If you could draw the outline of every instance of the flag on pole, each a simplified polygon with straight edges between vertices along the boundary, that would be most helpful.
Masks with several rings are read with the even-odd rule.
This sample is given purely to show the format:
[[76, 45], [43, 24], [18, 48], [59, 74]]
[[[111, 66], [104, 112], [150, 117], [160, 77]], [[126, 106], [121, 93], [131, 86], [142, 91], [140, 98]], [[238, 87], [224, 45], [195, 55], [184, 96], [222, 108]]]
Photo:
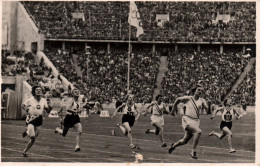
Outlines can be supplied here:
[[143, 28], [144, 27], [140, 26], [141, 21], [140, 17], [140, 13], [139, 13], [136, 5], [134, 1], [130, 1], [129, 12], [129, 14], [128, 23], [132, 26], [136, 27], [137, 29], [136, 37], [138, 38], [140, 35], [144, 33]]

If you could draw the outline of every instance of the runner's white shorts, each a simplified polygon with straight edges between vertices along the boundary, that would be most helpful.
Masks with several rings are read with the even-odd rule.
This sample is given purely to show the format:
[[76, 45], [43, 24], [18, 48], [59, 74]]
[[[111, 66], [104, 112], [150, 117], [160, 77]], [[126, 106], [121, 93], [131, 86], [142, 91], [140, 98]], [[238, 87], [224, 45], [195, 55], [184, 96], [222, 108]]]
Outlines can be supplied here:
[[164, 125], [164, 117], [159, 115], [153, 115], [149, 118], [151, 119], [151, 124], [154, 124], [155, 123], [162, 126]]
[[187, 116], [183, 116], [182, 119], [182, 126], [185, 131], [187, 127], [190, 126], [195, 126], [199, 127], [200, 123], [200, 120], [198, 119], [194, 119]]

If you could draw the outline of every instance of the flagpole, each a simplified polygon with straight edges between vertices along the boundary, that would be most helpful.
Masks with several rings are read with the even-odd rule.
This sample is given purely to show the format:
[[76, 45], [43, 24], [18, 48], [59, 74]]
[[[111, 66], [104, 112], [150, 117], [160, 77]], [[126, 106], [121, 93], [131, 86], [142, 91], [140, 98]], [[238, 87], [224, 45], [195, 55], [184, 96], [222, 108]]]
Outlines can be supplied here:
[[131, 26], [129, 23], [129, 34], [128, 49], [128, 68], [127, 83], [127, 95], [129, 93], [130, 87], [130, 53], [131, 49], [130, 42], [131, 30]]

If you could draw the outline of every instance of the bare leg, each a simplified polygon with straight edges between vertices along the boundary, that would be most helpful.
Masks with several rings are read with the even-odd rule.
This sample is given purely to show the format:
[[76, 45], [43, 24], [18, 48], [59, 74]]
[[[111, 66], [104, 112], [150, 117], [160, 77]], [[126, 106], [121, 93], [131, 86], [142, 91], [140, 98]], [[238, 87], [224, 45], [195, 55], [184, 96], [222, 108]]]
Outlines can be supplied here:
[[76, 141], [76, 145], [75, 152], [76, 150], [79, 151], [79, 146], [80, 148], [79, 144], [80, 146], [80, 140], [82, 133], [82, 127], [81, 123], [78, 123], [74, 125], [74, 127], [77, 131]]
[[211, 134], [210, 137], [211, 135], [215, 136], [220, 139], [224, 138], [226, 135], [227, 134], [222, 131], [221, 133], [218, 133], [214, 131], [213, 131], [209, 134]]
[[227, 135], [228, 139], [228, 142], [230, 151], [230, 153], [232, 149], [233, 151], [232, 144], [232, 133], [229, 129], [228, 127], [224, 127], [223, 129], [222, 127], [223, 132]]
[[31, 124], [29, 124], [28, 127], [28, 131], [30, 139], [30, 140], [27, 145], [23, 152], [24, 157], [27, 157], [26, 153], [33, 145], [35, 141], [36, 136], [35, 131], [35, 127]]
[[119, 127], [124, 135], [127, 135], [128, 133], [126, 129], [123, 125], [118, 124], [117, 126]]
[[159, 136], [161, 142], [164, 144], [163, 133], [163, 127], [160, 125], [156, 123], [155, 123], [152, 125], [156, 128], [155, 133], [155, 134]]
[[189, 125], [187, 128], [187, 130], [194, 133], [194, 139], [193, 144], [192, 153], [195, 152], [196, 152], [197, 144], [198, 146], [199, 139], [201, 135], [201, 131], [202, 132], [200, 128], [196, 126]]
[[125, 128], [127, 131], [130, 144], [131, 145], [133, 145], [132, 136], [132, 132], [131, 127], [130, 127], [128, 122], [126, 122], [122, 124], [126, 127]]
[[174, 149], [179, 146], [187, 144], [190, 139], [192, 138], [193, 134], [191, 132], [187, 131], [185, 131], [185, 134], [183, 138], [178, 141], [174, 144], [173, 144], [171, 148], [175, 148]]

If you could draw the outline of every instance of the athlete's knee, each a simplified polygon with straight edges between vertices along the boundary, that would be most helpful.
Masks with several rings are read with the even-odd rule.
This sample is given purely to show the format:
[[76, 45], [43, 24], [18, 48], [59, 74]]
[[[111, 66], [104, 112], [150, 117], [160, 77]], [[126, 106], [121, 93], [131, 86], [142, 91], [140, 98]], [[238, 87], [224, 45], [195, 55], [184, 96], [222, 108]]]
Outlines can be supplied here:
[[156, 135], [158, 135], [163, 132], [163, 128], [162, 127], [158, 127], [157, 129], [156, 127]]
[[65, 137], [67, 133], [63, 132], [62, 133], [61, 135], [64, 137]]
[[156, 128], [155, 133], [157, 135], [159, 135], [160, 131], [160, 129], [158, 128]]
[[31, 137], [30, 135], [30, 139], [33, 141], [35, 141], [36, 138], [35, 135], [32, 135]]
[[64, 130], [63, 128], [61, 135], [64, 137], [67, 135], [68, 131], [69, 130]]
[[198, 128], [195, 132], [196, 134], [201, 135], [202, 134], [202, 130]]
[[79, 130], [78, 133], [80, 136], [82, 134], [82, 130]]
[[227, 134], [229, 135], [228, 136], [232, 137], [232, 132], [231, 132]]
[[132, 132], [131, 128], [127, 129], [126, 128], [126, 132], [130, 134], [132, 133]]
[[180, 141], [181, 145], [183, 145], [187, 144], [188, 141], [184, 139], [181, 139]]

